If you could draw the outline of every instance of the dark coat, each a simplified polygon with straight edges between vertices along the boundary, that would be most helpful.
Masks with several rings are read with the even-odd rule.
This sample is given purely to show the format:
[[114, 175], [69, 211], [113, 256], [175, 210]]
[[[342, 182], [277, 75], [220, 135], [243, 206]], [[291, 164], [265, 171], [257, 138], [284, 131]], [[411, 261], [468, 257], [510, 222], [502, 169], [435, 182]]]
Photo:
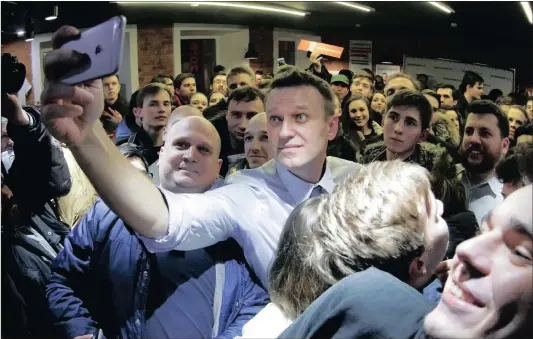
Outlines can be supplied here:
[[[34, 108], [25, 106], [25, 110], [34, 122], [27, 126], [17, 126], [8, 124], [7, 131], [14, 142], [15, 160], [3, 183], [13, 191], [13, 202], [18, 205], [19, 217], [8, 218], [3, 212], [2, 225], [2, 270], [3, 280], [7, 274], [12, 281], [11, 287], [17, 287], [15, 293], [22, 298], [24, 318], [20, 318], [20, 312], [2, 311], [3, 328], [8, 327], [20, 332], [17, 337], [31, 335], [41, 338], [55, 336], [49, 332], [50, 321], [49, 312], [45, 296], [45, 285], [51, 273], [50, 265], [57, 252], [62, 249], [63, 240], [70, 230], [68, 226], [60, 221], [51, 199], [68, 194], [72, 183], [68, 167], [59, 144], [55, 144], [41, 122], [39, 112]], [[13, 308], [2, 303], [2, 308], [6, 307]]]

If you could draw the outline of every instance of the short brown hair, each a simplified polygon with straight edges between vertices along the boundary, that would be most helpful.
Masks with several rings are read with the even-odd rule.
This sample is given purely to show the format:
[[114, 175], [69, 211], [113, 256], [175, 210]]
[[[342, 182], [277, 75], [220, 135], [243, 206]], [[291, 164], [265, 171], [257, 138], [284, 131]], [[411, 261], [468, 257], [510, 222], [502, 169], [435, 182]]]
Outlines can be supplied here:
[[283, 71], [278, 72], [270, 85], [269, 93], [274, 89], [286, 88], [304, 86], [308, 86], [316, 89], [320, 93], [324, 100], [324, 108], [326, 115], [326, 117], [333, 116], [335, 111], [334, 96], [333, 92], [329, 84], [322, 79], [310, 73], [291, 67]]
[[172, 99], [172, 95], [165, 85], [161, 83], [150, 83], [146, 85], [140, 90], [139, 90], [136, 101], [137, 106], [136, 107], [142, 108], [145, 97], [149, 95], [155, 95], [160, 92], [163, 91], [167, 92], [169, 95], [170, 99]]
[[227, 79], [231, 78], [230, 77], [242, 74], [246, 74], [249, 75], [252, 80], [252, 82], [255, 81], [255, 73], [250, 67], [242, 65], [240, 66], [236, 66], [231, 68], [227, 74]]
[[406, 73], [400, 72], [396, 73], [395, 73], [389, 76], [387, 82], [389, 82], [394, 79], [397, 78], [403, 78], [407, 79], [412, 82], [414, 86], [417, 91], [420, 91], [422, 87], [420, 82], [414, 78], [410, 75]]

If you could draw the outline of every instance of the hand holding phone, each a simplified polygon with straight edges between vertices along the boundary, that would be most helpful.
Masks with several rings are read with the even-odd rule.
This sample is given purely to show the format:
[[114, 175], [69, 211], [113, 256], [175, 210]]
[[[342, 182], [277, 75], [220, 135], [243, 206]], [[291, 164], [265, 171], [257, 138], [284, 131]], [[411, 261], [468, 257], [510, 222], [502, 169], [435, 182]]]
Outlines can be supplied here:
[[79, 59], [78, 67], [73, 67], [67, 70], [59, 79], [62, 83], [72, 85], [85, 82], [96, 79], [115, 74], [119, 71], [121, 61], [126, 23], [126, 18], [123, 16], [116, 16], [103, 23], [88, 29], [82, 32], [78, 39], [72, 40], [61, 46], [61, 49], [68, 50], [70, 49]]

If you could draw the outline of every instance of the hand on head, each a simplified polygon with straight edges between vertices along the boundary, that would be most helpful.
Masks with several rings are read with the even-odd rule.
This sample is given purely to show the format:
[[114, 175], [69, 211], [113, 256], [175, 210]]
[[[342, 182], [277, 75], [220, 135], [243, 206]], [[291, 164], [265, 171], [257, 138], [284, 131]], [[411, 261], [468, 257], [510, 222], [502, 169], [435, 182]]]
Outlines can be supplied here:
[[101, 79], [95, 80], [74, 86], [64, 84], [57, 80], [70, 71], [83, 65], [86, 61], [79, 53], [69, 49], [58, 49], [67, 42], [80, 38], [80, 32], [73, 26], [64, 26], [55, 32], [52, 38], [53, 51], [49, 52], [44, 59], [44, 70], [45, 78], [43, 91], [41, 97], [43, 122], [51, 134], [58, 140], [67, 144], [78, 144], [84, 141], [86, 137], [104, 110], [104, 101]]

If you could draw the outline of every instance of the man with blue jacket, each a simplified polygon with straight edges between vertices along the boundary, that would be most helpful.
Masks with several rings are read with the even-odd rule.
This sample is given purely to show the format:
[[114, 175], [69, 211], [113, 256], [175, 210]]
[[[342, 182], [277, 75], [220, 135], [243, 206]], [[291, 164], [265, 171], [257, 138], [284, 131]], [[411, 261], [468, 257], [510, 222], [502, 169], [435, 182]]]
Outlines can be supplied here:
[[[231, 239], [207, 248], [188, 251], [173, 251], [154, 254], [149, 253], [133, 231], [102, 201], [98, 201], [65, 241], [65, 248], [53, 262], [53, 274], [47, 285], [47, 298], [58, 328], [64, 337], [71, 338], [194, 338], [231, 338], [241, 335], [243, 325], [257, 314], [268, 301], [268, 295], [253, 279], [237, 243]], [[202, 193], [214, 187], [220, 168], [220, 139], [213, 125], [202, 117], [193, 116], [181, 120], [168, 127], [164, 145], [161, 149], [159, 164], [161, 183], [178, 193]], [[147, 172], [147, 165], [141, 154], [131, 150], [132, 146], [124, 145], [121, 150], [140, 171]]]

